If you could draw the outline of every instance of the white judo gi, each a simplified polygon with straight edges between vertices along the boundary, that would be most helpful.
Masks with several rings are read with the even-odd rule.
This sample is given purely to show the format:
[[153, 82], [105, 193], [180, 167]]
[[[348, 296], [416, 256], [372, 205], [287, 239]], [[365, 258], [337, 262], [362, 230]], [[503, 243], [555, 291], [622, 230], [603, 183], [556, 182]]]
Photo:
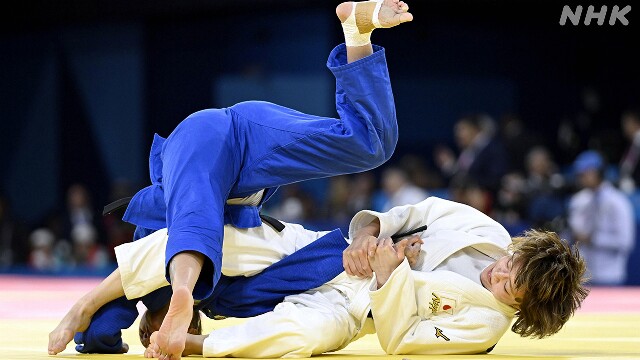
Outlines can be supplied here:
[[[503, 227], [487, 216], [469, 206], [433, 197], [414, 205], [396, 207], [385, 213], [361, 210], [350, 223], [350, 235], [377, 217], [381, 225], [380, 238], [428, 225], [427, 230], [419, 234], [424, 241], [418, 265], [419, 271], [410, 269], [406, 260], [394, 271], [386, 284], [377, 290], [375, 279], [360, 279], [342, 273], [325, 285], [298, 295], [289, 296], [271, 312], [249, 319], [240, 325], [213, 331], [204, 342], [203, 355], [209, 357], [231, 356], [260, 358], [271, 357], [305, 357], [343, 348], [357, 337], [371, 309], [378, 337], [383, 348], [388, 354], [457, 354], [482, 353], [495, 344], [508, 329], [516, 309], [497, 301], [490, 292], [477, 282], [454, 272], [434, 269], [460, 250], [470, 247], [495, 260], [505, 255], [511, 238]], [[288, 224], [280, 234], [265, 224], [258, 228], [241, 229], [225, 226], [223, 249], [222, 273], [231, 276], [251, 276], [327, 233], [306, 230], [299, 225]], [[146, 238], [116, 247], [116, 254], [127, 298], [137, 298], [165, 285], [164, 253], [167, 237], [165, 230], [160, 230]]]

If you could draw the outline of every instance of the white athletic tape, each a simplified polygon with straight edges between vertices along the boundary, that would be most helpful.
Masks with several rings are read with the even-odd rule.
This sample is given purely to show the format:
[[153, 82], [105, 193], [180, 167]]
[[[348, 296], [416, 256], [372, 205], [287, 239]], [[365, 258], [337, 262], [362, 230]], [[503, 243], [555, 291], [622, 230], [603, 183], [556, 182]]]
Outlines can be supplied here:
[[357, 3], [353, 3], [351, 14], [349, 16], [342, 24], [344, 34], [345, 38], [345, 44], [348, 46], [361, 46], [366, 45], [370, 43], [371, 32], [361, 34], [358, 29], [356, 23], [355, 15]]
[[372, 22], [375, 27], [377, 28], [381, 28], [382, 26], [379, 21], [379, 14], [382, 4], [384, 0], [376, 0], [376, 5], [373, 14]]

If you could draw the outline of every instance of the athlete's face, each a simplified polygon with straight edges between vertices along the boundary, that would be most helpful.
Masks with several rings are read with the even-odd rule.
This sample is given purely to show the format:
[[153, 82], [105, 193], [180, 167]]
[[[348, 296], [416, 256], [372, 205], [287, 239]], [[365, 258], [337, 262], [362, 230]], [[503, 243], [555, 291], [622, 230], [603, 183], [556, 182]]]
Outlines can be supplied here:
[[503, 303], [513, 307], [518, 308], [524, 294], [524, 289], [515, 289], [515, 278], [520, 266], [516, 263], [514, 255], [506, 255], [484, 269], [481, 273], [480, 278], [483, 285], [486, 288], [493, 294], [496, 299]]

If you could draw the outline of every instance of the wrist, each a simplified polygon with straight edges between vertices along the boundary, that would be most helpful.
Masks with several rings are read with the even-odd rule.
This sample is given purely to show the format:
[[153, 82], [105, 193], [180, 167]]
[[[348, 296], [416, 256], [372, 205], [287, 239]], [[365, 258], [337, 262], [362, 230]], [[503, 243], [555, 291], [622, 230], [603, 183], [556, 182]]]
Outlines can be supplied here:
[[380, 289], [388, 280], [390, 276], [390, 274], [380, 274], [376, 273], [376, 281], [377, 289]]
[[357, 231], [355, 235], [356, 238], [362, 237], [366, 237], [370, 236], [374, 237], [378, 237], [380, 233], [380, 224], [379, 219], [376, 218], [376, 219], [369, 224], [365, 226], [364, 226]]

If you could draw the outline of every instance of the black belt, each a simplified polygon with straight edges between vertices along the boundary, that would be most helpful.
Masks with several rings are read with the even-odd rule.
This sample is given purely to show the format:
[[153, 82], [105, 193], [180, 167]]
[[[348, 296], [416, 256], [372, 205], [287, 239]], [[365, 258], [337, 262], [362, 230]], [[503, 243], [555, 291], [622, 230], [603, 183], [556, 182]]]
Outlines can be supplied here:
[[267, 223], [268, 224], [272, 227], [278, 232], [282, 232], [283, 229], [284, 231], [285, 226], [283, 223], [276, 219], [266, 215], [262, 214], [259, 215], [263, 222]]
[[[105, 206], [103, 210], [103, 216], [107, 215], [119, 210], [126, 208], [131, 201], [132, 197], [125, 197], [127, 198], [122, 198], [111, 203]], [[272, 227], [278, 232], [282, 232], [286, 226], [283, 223], [276, 219], [266, 215], [260, 214], [262, 221], [266, 223]]]
[[391, 236], [392, 241], [395, 243], [399, 242], [401, 239], [407, 236], [415, 234], [419, 232], [421, 232], [427, 229], [428, 227], [429, 226], [425, 225], [409, 231], [408, 232], [396, 234]]
[[105, 206], [103, 210], [103, 216], [110, 214], [118, 210], [120, 210], [127, 207], [130, 202], [132, 198], [133, 197], [127, 197], [115, 201]]

